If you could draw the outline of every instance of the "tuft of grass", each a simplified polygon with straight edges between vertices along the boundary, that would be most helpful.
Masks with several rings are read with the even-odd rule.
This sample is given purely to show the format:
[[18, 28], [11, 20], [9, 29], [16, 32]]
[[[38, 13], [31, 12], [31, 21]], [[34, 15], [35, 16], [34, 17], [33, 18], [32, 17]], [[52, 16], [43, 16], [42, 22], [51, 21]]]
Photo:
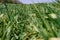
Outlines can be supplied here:
[[46, 4], [42, 3], [40, 4], [32, 4], [28, 5], [24, 4], [0, 4], [0, 40], [38, 40], [43, 39], [47, 40], [52, 37], [58, 37], [59, 39], [60, 35], [60, 30], [59, 32], [60, 28], [60, 21], [59, 23], [60, 19], [60, 7], [59, 3], [48, 3], [50, 4], [44, 3]]

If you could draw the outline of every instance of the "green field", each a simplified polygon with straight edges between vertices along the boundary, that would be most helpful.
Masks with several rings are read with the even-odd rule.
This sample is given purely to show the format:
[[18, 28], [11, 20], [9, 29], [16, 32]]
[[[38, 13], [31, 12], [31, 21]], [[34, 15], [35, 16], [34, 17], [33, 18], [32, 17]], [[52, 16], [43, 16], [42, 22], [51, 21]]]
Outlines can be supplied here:
[[32, 4], [28, 5], [24, 4], [0, 4], [0, 40], [36, 40], [40, 38], [47, 40], [52, 37], [55, 37], [60, 38], [60, 3], [48, 3], [50, 4], [44, 3], [46, 4], [42, 3], [40, 4]]

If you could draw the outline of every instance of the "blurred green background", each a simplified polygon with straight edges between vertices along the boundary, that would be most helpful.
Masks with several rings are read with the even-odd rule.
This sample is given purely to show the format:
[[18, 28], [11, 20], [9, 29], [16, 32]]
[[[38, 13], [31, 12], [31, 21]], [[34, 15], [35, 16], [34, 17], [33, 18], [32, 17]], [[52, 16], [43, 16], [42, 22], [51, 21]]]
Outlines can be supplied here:
[[55, 3], [46, 3], [32, 4], [27, 5], [29, 4], [14, 4], [0, 3], [0, 40], [38, 40], [40, 38], [45, 40], [49, 40], [48, 39], [53, 37], [60, 38], [60, 1], [59, 1]]

